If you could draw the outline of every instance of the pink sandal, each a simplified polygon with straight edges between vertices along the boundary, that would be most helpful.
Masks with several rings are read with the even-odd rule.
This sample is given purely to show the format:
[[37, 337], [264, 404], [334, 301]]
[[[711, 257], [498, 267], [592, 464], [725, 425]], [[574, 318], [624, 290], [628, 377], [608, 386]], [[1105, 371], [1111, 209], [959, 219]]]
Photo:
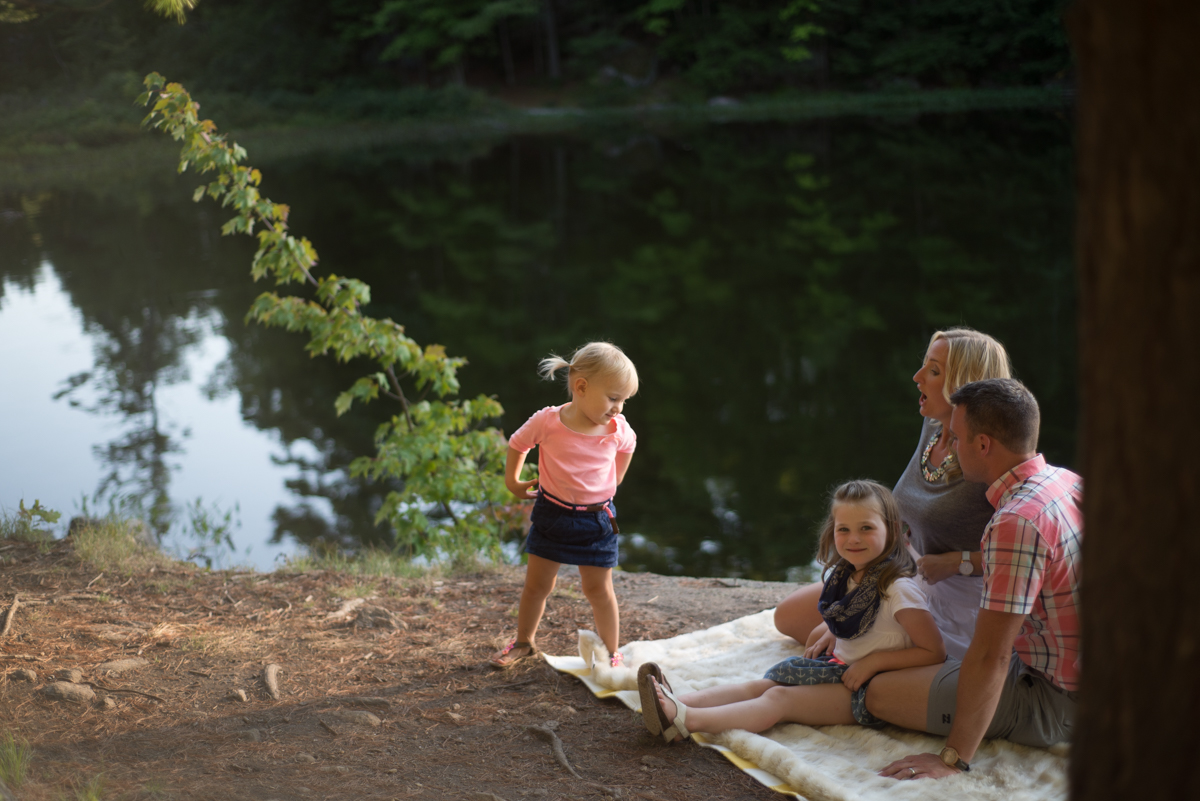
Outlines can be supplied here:
[[[504, 648], [489, 659], [489, 664], [496, 668], [505, 669], [509, 668], [520, 661], [540, 654], [535, 645], [529, 642], [519, 642], [514, 638], [508, 642]], [[509, 657], [510, 652], [520, 649], [529, 649], [529, 653]]]

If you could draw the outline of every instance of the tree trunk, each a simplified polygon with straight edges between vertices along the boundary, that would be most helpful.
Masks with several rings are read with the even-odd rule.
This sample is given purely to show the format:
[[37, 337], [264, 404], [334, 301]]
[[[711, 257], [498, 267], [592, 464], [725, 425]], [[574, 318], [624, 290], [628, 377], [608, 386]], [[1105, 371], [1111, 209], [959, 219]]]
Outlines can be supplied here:
[[543, 17], [546, 29], [547, 65], [550, 79], [557, 80], [561, 78], [561, 72], [559, 54], [559, 47], [556, 18], [553, 0], [543, 0]]
[[1077, 253], [1080, 293], [1081, 463], [1085, 481], [1085, 542], [1083, 556], [1083, 686], [1071, 757], [1071, 786], [1073, 799], [1200, 799], [1200, 593], [1196, 589], [1200, 544], [1196, 523], [1200, 498], [1200, 357], [1200, 47], [1200, 4], [1193, 0], [1079, 0], [1070, 20], [1079, 76]]
[[503, 68], [506, 85], [511, 86], [516, 84], [515, 70], [507, 22], [507, 20], [502, 18], [498, 24], [498, 32]]

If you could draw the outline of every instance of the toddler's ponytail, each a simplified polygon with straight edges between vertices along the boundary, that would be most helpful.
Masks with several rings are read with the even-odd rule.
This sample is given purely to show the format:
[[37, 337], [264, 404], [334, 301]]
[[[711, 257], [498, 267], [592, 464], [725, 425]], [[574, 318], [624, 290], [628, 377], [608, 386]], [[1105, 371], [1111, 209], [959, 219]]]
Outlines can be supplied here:
[[560, 369], [565, 369], [570, 370], [571, 364], [566, 360], [559, 356], [552, 354], [551, 356], [544, 359], [539, 363], [538, 370], [539, 376], [544, 380], [553, 380]]
[[578, 374], [590, 380], [598, 376], [612, 376], [627, 389], [629, 395], [636, 394], [639, 382], [636, 369], [630, 359], [616, 346], [606, 342], [591, 342], [576, 350], [570, 361], [553, 354], [539, 363], [538, 372], [544, 380], [554, 380], [557, 373], [565, 368], [567, 372], [568, 394], [573, 375]]

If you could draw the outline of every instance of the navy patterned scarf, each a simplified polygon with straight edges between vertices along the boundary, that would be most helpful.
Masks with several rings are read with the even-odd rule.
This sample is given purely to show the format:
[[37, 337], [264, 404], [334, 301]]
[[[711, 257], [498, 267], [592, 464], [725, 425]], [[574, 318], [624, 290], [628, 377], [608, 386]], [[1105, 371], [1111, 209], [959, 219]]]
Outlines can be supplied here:
[[847, 585], [856, 568], [843, 560], [834, 567], [825, 584], [818, 603], [818, 610], [833, 634], [840, 639], [849, 640], [855, 639], [870, 629], [875, 620], [881, 600], [878, 580], [885, 567], [893, 560], [889, 556], [866, 571], [857, 587], [847, 593]]

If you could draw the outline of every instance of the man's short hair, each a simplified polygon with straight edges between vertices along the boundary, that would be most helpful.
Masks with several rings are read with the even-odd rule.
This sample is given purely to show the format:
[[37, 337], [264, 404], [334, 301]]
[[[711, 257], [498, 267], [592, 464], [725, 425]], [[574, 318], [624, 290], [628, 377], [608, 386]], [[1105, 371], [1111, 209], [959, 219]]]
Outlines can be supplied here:
[[1019, 380], [1008, 378], [979, 380], [963, 385], [950, 396], [951, 404], [964, 407], [968, 429], [972, 437], [978, 434], [985, 434], [1000, 443], [1016, 455], [1036, 452], [1040, 423], [1040, 411], [1035, 397]]

